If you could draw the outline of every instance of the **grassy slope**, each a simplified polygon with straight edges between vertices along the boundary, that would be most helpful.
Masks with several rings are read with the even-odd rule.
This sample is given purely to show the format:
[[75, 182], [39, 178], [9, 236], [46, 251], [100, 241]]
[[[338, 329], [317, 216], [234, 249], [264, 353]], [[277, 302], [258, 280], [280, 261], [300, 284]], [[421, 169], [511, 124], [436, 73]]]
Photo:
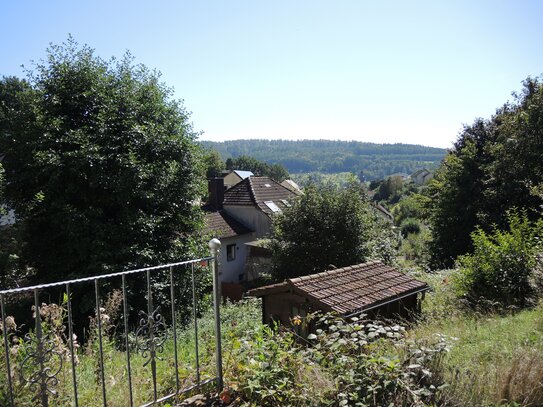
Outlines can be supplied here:
[[[420, 344], [435, 342], [436, 334], [442, 334], [457, 338], [442, 367], [442, 373], [449, 386], [443, 391], [440, 405], [455, 406], [523, 405], [528, 406], [543, 406], [543, 306], [515, 313], [486, 315], [461, 310], [448, 283], [448, 273], [427, 276], [421, 273], [417, 277], [426, 279], [434, 288], [433, 293], [428, 294], [423, 305], [423, 319], [408, 332], [408, 339], [414, 339]], [[223, 308], [224, 362], [226, 384], [239, 389], [269, 383], [252, 371], [253, 359], [268, 354], [263, 349], [277, 349], [283, 359], [269, 380], [279, 377], [296, 377], [292, 391], [300, 392], [304, 389], [312, 389], [312, 398], [320, 389], [322, 400], [330, 400], [325, 405], [334, 405], [335, 383], [321, 374], [321, 383], [316, 379], [317, 366], [306, 364], [297, 352], [291, 354], [288, 350], [291, 345], [287, 341], [281, 344], [282, 336], [272, 333], [262, 336], [260, 320], [260, 303], [253, 301]], [[128, 398], [125, 355], [110, 344], [105, 344], [106, 376], [109, 404], [113, 406], [126, 405]], [[101, 405], [101, 398], [96, 359], [97, 343], [79, 353], [78, 375], [80, 404], [88, 406]], [[212, 316], [209, 311], [199, 322], [200, 352], [203, 378], [212, 376], [214, 372], [213, 350], [214, 345]], [[194, 359], [193, 330], [189, 327], [178, 335], [181, 382], [186, 384], [194, 381]], [[152, 391], [149, 367], [143, 367], [144, 359], [139, 355], [132, 353], [133, 380], [137, 403], [149, 401]], [[157, 367], [159, 394], [166, 394], [175, 388], [175, 379], [172, 372], [173, 356], [173, 342], [168, 340]], [[71, 377], [67, 362], [58, 389], [60, 397], [55, 400], [56, 405], [69, 405], [72, 398]], [[27, 403], [32, 396], [29, 387], [18, 387], [18, 399]], [[394, 346], [388, 346], [391, 353], [398, 352]]]
[[448, 283], [448, 273], [425, 277], [434, 288], [434, 292], [428, 295], [423, 305], [425, 320], [410, 332], [410, 337], [418, 339], [429, 338], [439, 333], [457, 338], [455, 343], [445, 361], [445, 377], [449, 386], [445, 396], [452, 405], [494, 405], [512, 403], [509, 405], [542, 405], [543, 399], [543, 306], [514, 313], [498, 314], [479, 314], [475, 312], [461, 310]]

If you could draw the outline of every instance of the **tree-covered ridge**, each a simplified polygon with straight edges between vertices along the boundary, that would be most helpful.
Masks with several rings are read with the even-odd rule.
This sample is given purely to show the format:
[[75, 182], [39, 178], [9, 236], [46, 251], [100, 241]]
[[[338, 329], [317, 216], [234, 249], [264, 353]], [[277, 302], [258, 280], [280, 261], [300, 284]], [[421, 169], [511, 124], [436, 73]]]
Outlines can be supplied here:
[[447, 152], [445, 149], [406, 144], [380, 144], [352, 141], [326, 140], [272, 140], [255, 139], [251, 140], [234, 140], [221, 142], [201, 141], [203, 145], [218, 151], [223, 159], [234, 158], [244, 155], [250, 156], [262, 161], [281, 164], [291, 173], [295, 173], [317, 171], [329, 173], [346, 172], [363, 173], [365, 180], [380, 179], [397, 172], [411, 173], [422, 167], [432, 169], [437, 167]]

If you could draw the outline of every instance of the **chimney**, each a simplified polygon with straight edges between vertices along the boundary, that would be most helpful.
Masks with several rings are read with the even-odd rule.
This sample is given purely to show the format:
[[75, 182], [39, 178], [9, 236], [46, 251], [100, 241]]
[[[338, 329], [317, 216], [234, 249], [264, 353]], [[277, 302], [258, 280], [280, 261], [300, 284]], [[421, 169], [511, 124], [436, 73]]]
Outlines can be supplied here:
[[224, 198], [224, 178], [212, 178], [208, 180], [208, 186], [209, 204], [217, 210], [222, 210], [223, 206], [222, 206]]

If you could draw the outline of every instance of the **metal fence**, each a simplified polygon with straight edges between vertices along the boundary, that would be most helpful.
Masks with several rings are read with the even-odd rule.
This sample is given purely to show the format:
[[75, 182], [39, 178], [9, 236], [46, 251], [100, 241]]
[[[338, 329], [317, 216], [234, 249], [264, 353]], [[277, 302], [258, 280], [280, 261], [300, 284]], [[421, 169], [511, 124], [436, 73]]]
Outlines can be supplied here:
[[[5, 376], [7, 383], [7, 401], [13, 407], [19, 404], [14, 387], [14, 379], [16, 371], [19, 385], [31, 390], [34, 394], [33, 403], [44, 406], [57, 405], [54, 398], [59, 381], [59, 374], [63, 368], [63, 363], [68, 363], [73, 390], [71, 405], [80, 406], [78, 394], [80, 383], [78, 376], [77, 347], [74, 337], [74, 323], [72, 291], [76, 286], [93, 283], [98, 348], [97, 373], [99, 383], [101, 403], [104, 407], [109, 406], [106, 382], [106, 365], [104, 361], [103, 324], [101, 290], [104, 284], [120, 279], [122, 298], [123, 330], [122, 335], [126, 357], [125, 371], [127, 378], [128, 399], [126, 405], [135, 405], [131, 360], [134, 352], [138, 352], [144, 360], [143, 366], [147, 368], [152, 385], [149, 391], [149, 401], [141, 406], [149, 406], [169, 400], [214, 381], [219, 392], [223, 387], [220, 321], [220, 287], [217, 257], [221, 244], [216, 238], [208, 242], [212, 256], [191, 260], [110, 274], [53, 283], [0, 291], [0, 306], [3, 337]], [[195, 372], [195, 382], [188, 386], [181, 386], [179, 373], [178, 336], [176, 301], [175, 272], [191, 272], [192, 315], [194, 330]], [[200, 373], [197, 303], [195, 272], [202, 265], [213, 274], [213, 298], [216, 372], [214, 377], [202, 380]], [[32, 335], [27, 335], [24, 341], [27, 350], [24, 357], [18, 359], [9, 356], [13, 346], [8, 328], [10, 323], [6, 297], [33, 295], [33, 316], [35, 323]], [[68, 355], [62, 353], [44, 325], [39, 293], [52, 288], [64, 291], [68, 333], [67, 337]], [[173, 369], [171, 374], [175, 377], [175, 390], [162, 396], [157, 389], [157, 364], [167, 336], [166, 331], [173, 337]], [[139, 310], [139, 322], [135, 330], [129, 328], [129, 308], [127, 292], [127, 279], [137, 275], [144, 275], [146, 280], [146, 310]], [[171, 326], [167, 327], [159, 306], [154, 303], [152, 277], [160, 272], [167, 275], [171, 317]], [[131, 344], [130, 337], [135, 338]]]

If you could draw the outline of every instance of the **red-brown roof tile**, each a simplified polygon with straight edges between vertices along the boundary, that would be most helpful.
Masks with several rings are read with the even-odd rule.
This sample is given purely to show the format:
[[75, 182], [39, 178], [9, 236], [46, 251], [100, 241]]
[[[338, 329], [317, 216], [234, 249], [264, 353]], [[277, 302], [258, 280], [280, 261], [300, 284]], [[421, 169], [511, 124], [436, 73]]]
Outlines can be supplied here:
[[334, 311], [340, 314], [351, 314], [375, 307], [382, 303], [430, 289], [426, 283], [415, 279], [390, 266], [378, 261], [374, 261], [332, 270], [321, 273], [287, 280], [283, 283], [252, 289], [249, 294], [255, 296], [263, 296], [279, 290], [292, 290], [322, 305], [325, 311]]
[[220, 211], [206, 211], [205, 216], [205, 231], [215, 235], [219, 238], [226, 238], [250, 233], [253, 231], [248, 228], [226, 213], [226, 212], [222, 210]]
[[[247, 205], [256, 206], [265, 213], [272, 215], [273, 211], [265, 202], [272, 201], [279, 209], [284, 210], [292, 201], [297, 195], [285, 187], [268, 177], [248, 177], [225, 192], [224, 197], [223, 205]], [[288, 201], [286, 205], [284, 201]]]

